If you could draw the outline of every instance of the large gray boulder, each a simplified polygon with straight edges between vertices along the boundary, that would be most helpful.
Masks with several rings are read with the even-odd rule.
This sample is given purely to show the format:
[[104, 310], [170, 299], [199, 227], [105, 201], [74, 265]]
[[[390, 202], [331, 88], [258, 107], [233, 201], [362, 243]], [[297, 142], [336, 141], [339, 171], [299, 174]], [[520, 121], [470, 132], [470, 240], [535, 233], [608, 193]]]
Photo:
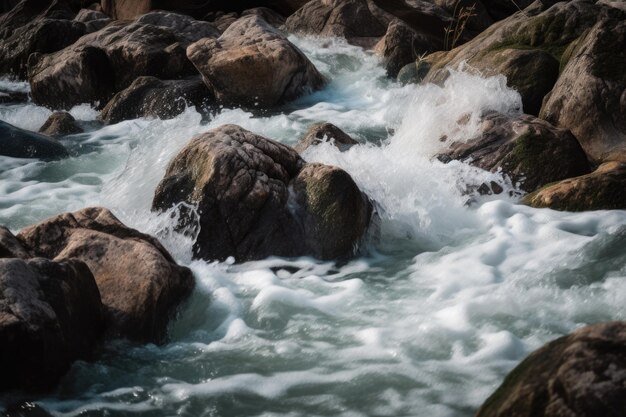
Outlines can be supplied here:
[[108, 337], [122, 337], [139, 342], [160, 342], [164, 340], [168, 321], [177, 307], [190, 293], [194, 284], [193, 276], [188, 268], [177, 265], [170, 255], [156, 239], [125, 226], [109, 211], [103, 208], [88, 208], [77, 212], [62, 214], [21, 230], [17, 237], [26, 249], [34, 255], [54, 260], [77, 259], [83, 261], [93, 274], [104, 305]]
[[292, 100], [304, 94], [321, 88], [326, 81], [303, 53], [277, 30], [257, 15], [247, 15], [237, 20], [217, 39], [205, 38], [187, 47], [187, 55], [201, 74], [206, 84], [220, 103], [253, 106], [272, 106]]
[[540, 116], [558, 126], [570, 129], [579, 140], [588, 155], [594, 162], [617, 161], [626, 162], [626, 70], [626, 12], [614, 8], [615, 12], [608, 17], [603, 17], [584, 35], [569, 48], [563, 71], [552, 91], [547, 97]]
[[102, 334], [103, 324], [100, 296], [93, 276], [86, 264], [75, 259], [68, 259], [57, 262], [39, 258], [27, 260], [16, 258], [0, 258], [0, 370], [0, 391], [13, 389], [38, 390], [51, 388], [75, 360], [89, 358], [96, 343]]
[[306, 164], [292, 148], [250, 132], [234, 125], [225, 125], [195, 137], [170, 163], [164, 178], [156, 189], [153, 210], [162, 211], [182, 203], [197, 206], [199, 217], [199, 231], [194, 247], [194, 256], [205, 260], [225, 259], [232, 256], [238, 261], [261, 259], [272, 255], [288, 257], [310, 255], [323, 259], [331, 259], [349, 256], [354, 253], [366, 232], [370, 221], [372, 206], [368, 198], [362, 193], [349, 175], [340, 169], [319, 164]]
[[620, 417], [626, 409], [626, 322], [611, 322], [588, 326], [556, 340], [533, 352], [508, 375], [502, 384], [485, 402], [477, 413], [477, 417]]
[[51, 137], [21, 129], [0, 120], [0, 155], [18, 158], [37, 158], [47, 160], [58, 159], [68, 157], [69, 153], [63, 145]]
[[524, 115], [513, 117], [493, 112], [483, 116], [480, 135], [467, 141], [451, 143], [448, 150], [437, 156], [441, 161], [461, 160], [488, 171], [505, 173], [514, 183], [519, 183], [521, 189], [530, 192], [546, 184], [572, 177], [587, 174], [590, 170], [589, 162], [579, 143], [568, 131], [556, 128], [544, 121], [528, 115]]

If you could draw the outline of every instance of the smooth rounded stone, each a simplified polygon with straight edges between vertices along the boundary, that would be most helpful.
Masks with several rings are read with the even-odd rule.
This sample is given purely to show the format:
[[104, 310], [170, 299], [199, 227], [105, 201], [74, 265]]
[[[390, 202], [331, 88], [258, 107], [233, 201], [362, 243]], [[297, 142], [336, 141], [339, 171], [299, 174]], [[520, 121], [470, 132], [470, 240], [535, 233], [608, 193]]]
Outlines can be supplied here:
[[356, 252], [358, 245], [366, 234], [372, 215], [372, 206], [367, 196], [361, 192], [356, 184], [349, 174], [340, 168], [316, 163], [305, 165], [293, 182], [293, 187], [296, 202], [300, 208], [305, 241], [307, 247], [311, 254], [320, 259], [332, 259], [341, 256], [349, 256]]
[[164, 27], [170, 29], [179, 36], [183, 37], [189, 42], [194, 42], [206, 37], [215, 38], [219, 37], [221, 33], [215, 26], [208, 22], [196, 20], [192, 17], [176, 13], [161, 11], [153, 11], [137, 18], [136, 23], [141, 24], [147, 24]]
[[[232, 256], [239, 262], [275, 256], [289, 257], [311, 255], [323, 259], [329, 259], [350, 256], [357, 247], [367, 228], [368, 218], [364, 229], [355, 229], [342, 236], [324, 234], [331, 229], [342, 232], [363, 218], [356, 214], [371, 212], [371, 203], [360, 192], [348, 174], [338, 172], [319, 164], [309, 167], [292, 148], [255, 134], [235, 125], [225, 125], [195, 137], [169, 164], [164, 178], [156, 189], [152, 210], [163, 211], [182, 204], [197, 206], [199, 231], [193, 250], [195, 257], [207, 260], [223, 260]], [[356, 208], [352, 204], [356, 194], [360, 196]], [[184, 219], [179, 226], [189, 227]]]
[[336, 147], [342, 151], [349, 149], [350, 147], [359, 143], [338, 127], [330, 123], [321, 122], [311, 126], [303, 138], [298, 142], [294, 148], [300, 154], [310, 147], [317, 145], [325, 141], [331, 141]]
[[73, 360], [90, 358], [93, 347], [100, 337], [103, 329], [102, 306], [99, 293], [93, 276], [86, 264], [76, 259], [68, 259], [56, 262], [40, 258], [28, 259], [0, 259], [0, 357], [0, 391], [13, 389], [30, 390], [41, 390], [51, 388], [69, 368]]
[[467, 141], [451, 143], [448, 151], [440, 153], [437, 158], [444, 162], [455, 160], [466, 161], [472, 165], [491, 172], [500, 172], [508, 177], [524, 191], [531, 192], [549, 183], [589, 173], [590, 167], [586, 156], [577, 140], [566, 130], [556, 128], [544, 121], [528, 115], [512, 117], [495, 112], [483, 116], [480, 135]]
[[177, 265], [165, 248], [155, 238], [124, 226], [109, 210], [102, 208], [87, 208], [76, 212], [62, 214], [21, 230], [16, 237], [35, 255], [57, 260], [73, 258], [85, 262], [94, 276], [105, 308], [108, 337], [121, 337], [140, 342], [161, 342], [165, 339], [167, 323], [177, 307], [190, 293], [194, 285], [192, 273], [188, 268]]
[[212, 94], [199, 76], [181, 80], [169, 80], [163, 81], [153, 77], [139, 77], [127, 88], [116, 94], [103, 109], [99, 117], [103, 121], [108, 124], [144, 117], [167, 119], [172, 118], [183, 112], [187, 107], [195, 106], [199, 112], [206, 108], [215, 101]]
[[603, 164], [590, 174], [564, 180], [554, 184], [550, 184], [525, 197], [523, 203], [538, 208], [548, 208], [566, 211], [577, 211], [626, 209], [626, 163], [618, 162], [608, 162]]
[[386, 33], [376, 45], [374, 50], [382, 59], [388, 75], [393, 78], [396, 78], [403, 67], [410, 63], [415, 61], [421, 54], [441, 49], [442, 46], [440, 40], [432, 38], [419, 34], [405, 23], [398, 19], [394, 19], [389, 25]]
[[602, 416], [620, 417], [626, 409], [626, 322], [607, 322], [585, 327], [549, 343], [531, 354], [512, 371], [508, 375], [502, 384], [485, 402], [475, 416], [479, 417], [597, 417]]
[[626, 70], [626, 12], [613, 7], [611, 16], [603, 18], [564, 53], [564, 68], [558, 81], [546, 99], [540, 116], [558, 126], [570, 129], [579, 140], [588, 155], [594, 162], [617, 161], [626, 162]]
[[76, 121], [74, 117], [69, 113], [60, 111], [61, 112], [54, 112], [46, 121], [39, 130], [40, 133], [52, 136], [61, 136], [81, 133], [84, 131]]
[[406, 65], [399, 71], [396, 81], [404, 85], [409, 84], [418, 84], [425, 78], [428, 73], [430, 69], [430, 64], [424, 61], [418, 60], [414, 62]]
[[85, 23], [75, 21], [43, 18], [30, 22], [23, 26], [15, 29], [10, 37], [0, 40], [0, 73], [13, 75], [21, 79], [25, 79], [28, 71], [27, 65], [29, 57], [32, 53], [50, 53], [58, 51], [72, 44], [86, 33]]
[[449, 69], [470, 68], [476, 69], [484, 75], [504, 74], [507, 78], [507, 84], [521, 93], [525, 113], [537, 115], [545, 94], [551, 90], [558, 77], [558, 65], [561, 61], [568, 46], [594, 25], [601, 16], [606, 13], [608, 8], [585, 0], [574, 0], [569, 2], [560, 2], [551, 7], [550, 1], [536, 2], [522, 12], [516, 13], [506, 19], [496, 23], [470, 41], [450, 51], [441, 51], [428, 55], [425, 59], [432, 67], [423, 82], [443, 83], [449, 76]]
[[292, 100], [304, 94], [321, 88], [325, 83], [324, 78], [303, 53], [277, 30], [257, 15], [249, 15], [239, 19], [234, 23], [217, 39], [203, 39], [187, 47], [187, 56], [202, 75], [205, 83], [213, 92], [220, 103], [250, 106], [273, 106]]
[[285, 29], [290, 32], [296, 33], [329, 37], [342, 37], [351, 43], [363, 46], [373, 46], [379, 38], [385, 35], [386, 27], [385, 23], [380, 21], [371, 10], [367, 0], [322, 0], [318, 1], [311, 1], [307, 3], [288, 18], [285, 24]]
[[11, 125], [0, 120], [0, 155], [18, 158], [36, 158], [44, 160], [50, 160], [64, 158], [70, 155], [64, 146], [53, 138], [33, 132], [27, 131]]
[[140, 76], [152, 76], [162, 79], [174, 79], [197, 74], [194, 68], [185, 55], [185, 47], [189, 44], [190, 40], [169, 27], [123, 21], [114, 21], [99, 31], [84, 36], [72, 45], [58, 52], [42, 56], [32, 56], [29, 60], [29, 80], [34, 103], [57, 109], [68, 109], [75, 105], [87, 102], [102, 108], [115, 93], [124, 89]]

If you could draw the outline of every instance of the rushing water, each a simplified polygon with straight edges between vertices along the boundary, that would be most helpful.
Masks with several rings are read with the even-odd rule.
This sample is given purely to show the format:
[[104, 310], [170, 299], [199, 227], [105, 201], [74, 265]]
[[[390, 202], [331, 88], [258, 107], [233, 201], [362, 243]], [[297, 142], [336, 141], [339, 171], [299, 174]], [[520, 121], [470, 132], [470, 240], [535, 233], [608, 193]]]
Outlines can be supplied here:
[[[457, 162], [444, 165], [431, 158], [442, 147], [441, 136], [468, 141], [478, 130], [478, 116], [487, 109], [517, 115], [522, 101], [502, 77], [484, 78], [464, 72], [455, 73], [444, 86], [401, 86], [387, 80], [377, 59], [357, 48], [335, 41], [293, 39], [331, 81], [324, 90], [297, 101], [279, 113], [257, 116], [239, 109], [225, 109], [209, 118], [190, 109], [173, 120], [133, 120], [102, 128], [94, 121], [98, 113], [85, 105], [72, 109], [73, 116], [86, 122], [89, 132], [62, 139], [75, 157], [49, 163], [0, 157], [0, 222], [15, 230], [52, 215], [98, 204], [109, 208], [126, 224], [158, 236], [178, 260], [194, 269], [197, 288], [170, 327], [170, 342], [162, 346], [132, 346], [120, 341], [106, 346], [96, 363], [77, 362], [55, 392], [35, 400], [58, 416], [337, 416], [471, 416], [512, 367], [533, 349], [584, 324], [626, 318], [626, 211], [607, 211], [576, 214], [534, 209], [516, 204], [516, 185], [496, 174], [487, 173]], [[149, 213], [152, 196], [169, 160], [196, 134], [228, 122], [292, 145], [317, 120], [334, 123], [364, 143], [342, 154], [328, 143], [308, 150], [304, 158], [342, 166], [377, 203], [380, 225], [358, 258], [340, 265], [306, 258], [290, 260], [276, 258], [236, 265], [191, 261], [191, 240], [172, 231], [171, 217]], [[36, 131], [51, 111], [29, 104], [0, 107], [0, 119]], [[470, 201], [465, 191], [467, 184], [480, 184], [486, 180], [499, 182], [509, 193]], [[25, 90], [28, 85], [3, 81], [1, 86]]]

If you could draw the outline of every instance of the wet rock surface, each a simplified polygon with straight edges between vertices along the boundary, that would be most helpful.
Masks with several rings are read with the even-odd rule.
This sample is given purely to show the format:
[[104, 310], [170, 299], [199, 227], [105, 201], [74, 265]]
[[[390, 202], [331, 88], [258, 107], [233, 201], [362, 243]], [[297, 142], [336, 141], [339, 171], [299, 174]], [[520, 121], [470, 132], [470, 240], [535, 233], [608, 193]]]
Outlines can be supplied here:
[[18, 158], [37, 158], [45, 160], [50, 160], [68, 157], [69, 153], [63, 145], [51, 137], [21, 129], [0, 120], [0, 155]]

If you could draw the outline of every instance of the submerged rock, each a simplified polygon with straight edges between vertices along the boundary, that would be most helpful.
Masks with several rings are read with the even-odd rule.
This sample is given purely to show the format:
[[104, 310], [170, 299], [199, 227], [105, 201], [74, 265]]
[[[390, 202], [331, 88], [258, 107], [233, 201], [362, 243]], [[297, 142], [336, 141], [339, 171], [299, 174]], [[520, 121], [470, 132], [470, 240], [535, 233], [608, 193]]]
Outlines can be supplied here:
[[589, 163], [579, 143], [568, 131], [556, 128], [544, 121], [527, 115], [512, 117], [494, 112], [483, 117], [480, 136], [464, 142], [458, 142], [450, 144], [450, 150], [439, 155], [439, 159], [445, 162], [452, 160], [461, 160], [488, 171], [501, 172], [510, 177], [513, 182], [519, 182], [522, 190], [529, 192], [549, 183], [584, 174], [590, 172]]
[[84, 261], [94, 275], [105, 309], [108, 335], [112, 337], [123, 337], [134, 341], [159, 342], [165, 338], [168, 320], [178, 305], [191, 292], [194, 282], [190, 269], [177, 265], [170, 255], [156, 239], [125, 226], [109, 211], [103, 208], [88, 208], [77, 212], [62, 214], [21, 230], [17, 236], [26, 248], [35, 255], [55, 260], [76, 259]]
[[358, 188], [349, 175], [338, 168], [318, 164], [307, 165], [292, 148], [254, 134], [235, 125], [225, 125], [195, 137], [169, 164], [165, 177], [156, 189], [153, 210], [164, 211], [180, 203], [197, 205], [199, 216], [199, 231], [194, 247], [194, 256], [208, 260], [223, 260], [232, 256], [238, 261], [261, 259], [272, 255], [288, 257], [310, 255], [323, 259], [330, 259], [348, 256], [353, 253], [363, 237], [369, 224], [372, 208], [370, 201]]
[[39, 131], [41, 133], [52, 136], [59, 136], [82, 133], [83, 129], [78, 124], [73, 116], [66, 112], [54, 112], [46, 121], [42, 126]]
[[614, 162], [606, 162], [590, 174], [564, 180], [547, 186], [525, 197], [524, 203], [533, 207], [542, 208], [546, 207], [557, 210], [574, 211], [626, 209], [626, 163]]
[[626, 408], [626, 322], [610, 322], [585, 327], [569, 335], [558, 339], [533, 352], [508, 375], [501, 386], [485, 402], [477, 413], [477, 417], [560, 417], [565, 416], [572, 417], [621, 416]]
[[583, 36], [568, 48], [564, 55], [563, 63], [564, 69], [552, 92], [548, 95], [541, 111], [541, 117], [558, 126], [570, 129], [579, 140], [588, 155], [594, 162], [617, 161], [626, 162], [626, 12], [614, 8], [616, 17], [604, 17]]
[[0, 120], [0, 155], [18, 158], [37, 158], [47, 160], [58, 159], [68, 157], [69, 153], [64, 146], [53, 138], [33, 132], [27, 131], [11, 125]]
[[317, 123], [311, 126], [303, 138], [298, 142], [294, 148], [298, 153], [302, 153], [307, 149], [312, 146], [318, 145], [324, 141], [330, 141], [342, 151], [346, 150], [352, 146], [359, 143], [338, 127], [330, 123]]
[[76, 259], [54, 261], [38, 258], [28, 260], [0, 258], [0, 357], [0, 391], [12, 389], [40, 390], [52, 387], [68, 369], [73, 360], [88, 358], [103, 329], [102, 308], [100, 297], [94, 278], [86, 264]]
[[153, 77], [138, 77], [129, 87], [115, 95], [102, 110], [100, 117], [105, 123], [110, 124], [141, 117], [151, 117], [165, 119], [173, 118], [184, 111], [188, 106], [194, 106], [200, 111], [213, 103], [214, 99], [212, 94], [199, 76], [181, 80], [169, 80], [163, 81]]
[[217, 39], [205, 38], [189, 46], [186, 54], [202, 75], [205, 83], [213, 92], [220, 103], [251, 106], [270, 106], [283, 103], [294, 99], [305, 93], [321, 88], [326, 81], [304, 54], [278, 31], [257, 15], [249, 15], [239, 19], [234, 23]]

